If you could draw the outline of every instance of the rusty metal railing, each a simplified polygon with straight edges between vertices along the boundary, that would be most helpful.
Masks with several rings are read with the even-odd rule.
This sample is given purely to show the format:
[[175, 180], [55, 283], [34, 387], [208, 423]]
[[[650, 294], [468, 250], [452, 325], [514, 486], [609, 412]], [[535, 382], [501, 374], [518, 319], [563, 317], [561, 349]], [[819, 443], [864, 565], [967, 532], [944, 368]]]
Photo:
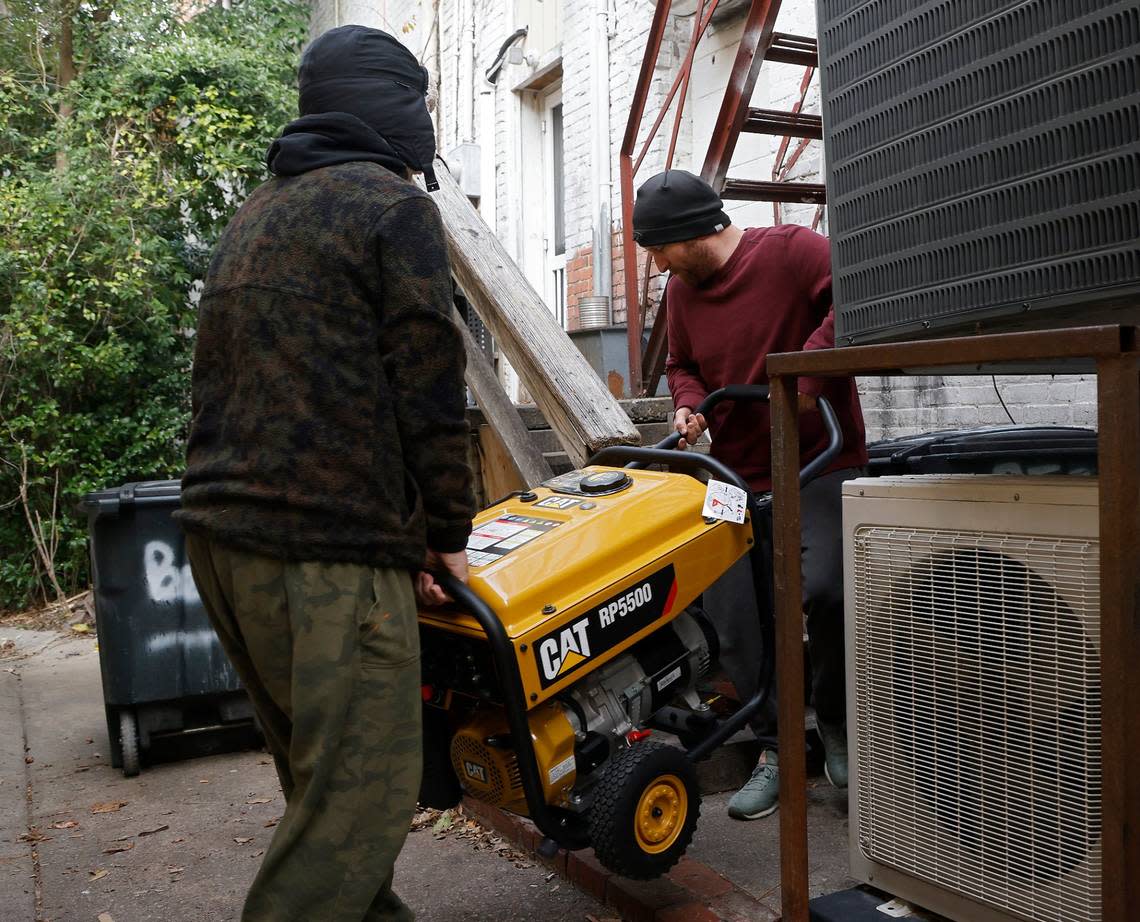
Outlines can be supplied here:
[[[664, 169], [672, 168], [696, 52], [717, 8], [719, 0], [697, 0], [691, 44], [660, 109], [639, 150], [638, 141], [650, 89], [673, 0], [657, 0], [619, 157], [622, 216], [623, 259], [631, 391], [637, 386], [643, 394], [655, 386], [662, 373], [667, 345], [664, 298], [658, 309], [658, 315], [644, 353], [641, 344], [649, 301], [638, 296], [641, 277], [633, 234], [634, 180], [675, 100], [676, 108]], [[781, 0], [753, 0], [739, 45], [731, 77], [712, 136], [701, 175], [716, 188], [722, 188], [739, 133], [749, 115], [749, 102], [764, 55], [772, 49], [771, 59], [796, 63], [811, 60], [812, 49], [800, 46], [802, 39], [772, 33]], [[644, 275], [648, 281], [651, 260], [645, 260]]]

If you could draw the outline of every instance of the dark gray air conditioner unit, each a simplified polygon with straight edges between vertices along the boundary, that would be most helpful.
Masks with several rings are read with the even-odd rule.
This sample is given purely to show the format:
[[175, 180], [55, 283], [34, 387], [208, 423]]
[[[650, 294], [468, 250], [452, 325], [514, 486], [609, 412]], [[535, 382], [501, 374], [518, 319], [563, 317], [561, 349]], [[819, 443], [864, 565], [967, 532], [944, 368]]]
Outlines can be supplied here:
[[1140, 2], [1128, 0], [818, 0], [819, 39], [837, 342], [845, 345], [983, 331], [1053, 328], [1101, 322], [1140, 323]]

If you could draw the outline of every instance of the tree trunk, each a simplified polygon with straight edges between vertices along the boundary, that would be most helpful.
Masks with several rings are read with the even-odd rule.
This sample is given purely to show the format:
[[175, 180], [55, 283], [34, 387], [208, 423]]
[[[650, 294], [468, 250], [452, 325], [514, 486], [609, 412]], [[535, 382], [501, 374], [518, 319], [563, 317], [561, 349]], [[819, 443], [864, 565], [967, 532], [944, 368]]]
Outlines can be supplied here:
[[[63, 91], [77, 75], [74, 51], [73, 19], [75, 12], [75, 6], [69, 2], [61, 5], [60, 12], [59, 47], [59, 65], [57, 79], [57, 87]], [[62, 140], [62, 132], [56, 158], [56, 168], [59, 173], [66, 171], [68, 164], [67, 152]], [[73, 113], [73, 106], [68, 102], [60, 101], [58, 116], [61, 130]]]

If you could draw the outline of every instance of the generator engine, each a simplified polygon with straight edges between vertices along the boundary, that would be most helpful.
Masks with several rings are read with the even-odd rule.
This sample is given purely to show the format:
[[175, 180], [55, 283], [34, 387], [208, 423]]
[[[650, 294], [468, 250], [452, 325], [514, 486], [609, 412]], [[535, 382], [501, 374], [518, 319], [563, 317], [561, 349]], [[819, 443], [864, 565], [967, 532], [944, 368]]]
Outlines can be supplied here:
[[715, 636], [686, 611], [664, 628], [637, 644], [631, 651], [594, 671], [568, 690], [564, 700], [579, 743], [585, 748], [591, 735], [600, 735], [611, 743], [601, 759], [608, 757], [615, 741], [622, 741], [629, 732], [644, 725], [663, 707], [678, 698], [687, 698], [690, 707], [699, 707], [700, 703], [696, 696], [696, 681], [710, 672]]
[[[626, 735], [647, 722], [660, 708], [681, 697], [692, 707], [701, 706], [695, 692], [697, 680], [710, 672], [716, 637], [695, 615], [686, 612], [612, 661], [586, 675], [557, 698], [529, 712], [529, 724], [547, 802], [574, 809], [585, 803], [583, 797], [616, 747], [627, 745]], [[452, 737], [450, 751], [452, 768], [468, 792], [482, 801], [525, 814], [525, 798], [505, 714], [498, 706], [479, 706]]]

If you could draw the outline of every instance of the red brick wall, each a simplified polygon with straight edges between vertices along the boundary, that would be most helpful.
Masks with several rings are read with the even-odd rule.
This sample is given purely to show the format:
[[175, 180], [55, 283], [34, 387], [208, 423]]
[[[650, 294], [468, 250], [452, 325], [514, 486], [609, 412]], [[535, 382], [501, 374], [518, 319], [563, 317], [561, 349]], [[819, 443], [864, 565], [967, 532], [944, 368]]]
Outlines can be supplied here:
[[567, 326], [569, 330], [579, 329], [579, 319], [578, 298], [593, 295], [593, 270], [592, 247], [587, 246], [568, 256], [566, 267], [567, 301]]
[[[579, 328], [578, 298], [593, 295], [593, 276], [592, 247], [587, 246], [580, 249], [567, 259], [567, 301], [568, 329], [575, 330]], [[626, 312], [625, 269], [623, 259], [624, 246], [620, 230], [614, 230], [611, 237], [613, 281], [612, 299], [614, 324], [626, 323]], [[650, 276], [648, 324], [653, 320], [660, 297], [659, 271], [651, 265]], [[639, 281], [638, 298], [644, 284], [643, 274], [646, 255], [639, 247], [637, 252]]]

